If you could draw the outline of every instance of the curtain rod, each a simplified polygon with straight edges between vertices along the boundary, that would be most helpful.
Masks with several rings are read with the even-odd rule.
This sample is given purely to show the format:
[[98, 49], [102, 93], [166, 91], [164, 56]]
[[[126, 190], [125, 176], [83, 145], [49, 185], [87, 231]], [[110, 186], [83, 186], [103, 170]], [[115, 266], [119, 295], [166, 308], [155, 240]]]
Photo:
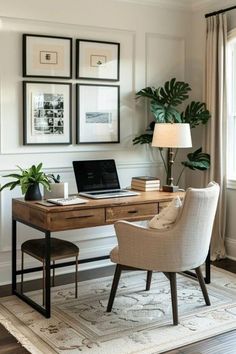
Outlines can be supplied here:
[[234, 9], [236, 9], [236, 6], [232, 6], [232, 7], [227, 8], [216, 11], [211, 13], [205, 14], [205, 18], [206, 18], [222, 13], [233, 10]]

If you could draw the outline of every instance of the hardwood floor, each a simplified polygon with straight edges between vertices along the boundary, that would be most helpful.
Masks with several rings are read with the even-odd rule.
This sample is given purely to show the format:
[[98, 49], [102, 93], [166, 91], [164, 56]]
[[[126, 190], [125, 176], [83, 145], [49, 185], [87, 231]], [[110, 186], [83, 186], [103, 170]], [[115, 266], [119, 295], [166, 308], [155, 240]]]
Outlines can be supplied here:
[[222, 334], [212, 338], [199, 342], [174, 350], [163, 353], [164, 354], [235, 354], [236, 352], [236, 331], [232, 331], [225, 334]]
[[[165, 352], [165, 354], [236, 354], [236, 330], [235, 330], [201, 341], [195, 343], [172, 351]], [[229, 259], [221, 259], [223, 260], [216, 261], [212, 263], [213, 265], [221, 268], [236, 274], [236, 262]]]
[[[166, 354], [236, 354], [236, 330], [234, 330], [193, 344], [170, 351], [164, 353]], [[26, 349], [21, 346], [16, 340], [4, 327], [0, 325], [0, 354], [25, 354], [29, 353]], [[91, 278], [104, 276], [113, 274], [114, 270], [114, 267], [107, 267], [104, 275], [104, 269], [98, 269], [95, 271], [85, 271], [80, 273], [80, 281], [86, 280]], [[232, 272], [236, 274], [236, 261], [227, 259], [213, 262], [214, 265]], [[60, 284], [73, 282], [73, 279], [71, 275], [66, 275], [57, 277], [57, 284]], [[1, 287], [1, 296], [5, 296], [10, 294], [10, 287]], [[41, 285], [35, 281], [33, 288], [37, 288]], [[30, 282], [26, 285], [28, 288], [32, 288], [32, 283]]]
[[22, 347], [20, 343], [18, 343], [16, 339], [11, 335], [9, 333], [1, 324], [0, 326], [0, 354], [24, 354], [29, 353], [26, 349]]

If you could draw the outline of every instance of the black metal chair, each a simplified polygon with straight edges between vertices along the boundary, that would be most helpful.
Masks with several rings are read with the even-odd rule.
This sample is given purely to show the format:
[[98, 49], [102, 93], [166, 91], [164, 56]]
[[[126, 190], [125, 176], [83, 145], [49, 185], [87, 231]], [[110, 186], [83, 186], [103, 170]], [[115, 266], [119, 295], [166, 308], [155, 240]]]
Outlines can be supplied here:
[[[51, 248], [50, 250], [51, 260], [53, 263], [53, 269], [52, 286], [55, 286], [55, 270], [54, 266], [56, 260], [61, 260], [67, 258], [74, 257], [76, 258], [75, 269], [75, 296], [77, 299], [78, 293], [77, 285], [78, 279], [78, 261], [79, 249], [74, 243], [67, 241], [55, 238], [51, 238]], [[46, 250], [46, 240], [43, 238], [40, 239], [31, 239], [24, 242], [21, 246], [22, 255], [21, 262], [21, 266], [22, 272], [24, 269], [24, 253], [28, 254], [43, 263], [43, 306], [45, 302], [45, 275], [46, 271], [45, 266], [46, 266], [45, 262]], [[23, 293], [23, 285], [24, 281], [23, 276], [23, 271], [21, 277], [21, 293]]]

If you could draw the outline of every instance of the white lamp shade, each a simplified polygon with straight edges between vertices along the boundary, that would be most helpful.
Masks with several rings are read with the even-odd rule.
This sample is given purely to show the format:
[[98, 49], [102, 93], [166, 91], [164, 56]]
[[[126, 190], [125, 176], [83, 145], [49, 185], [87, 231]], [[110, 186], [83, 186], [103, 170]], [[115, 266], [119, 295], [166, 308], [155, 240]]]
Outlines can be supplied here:
[[175, 148], [185, 148], [192, 147], [192, 142], [191, 138], [190, 127], [188, 123], [156, 123], [155, 125], [152, 143], [152, 146], [158, 147]]

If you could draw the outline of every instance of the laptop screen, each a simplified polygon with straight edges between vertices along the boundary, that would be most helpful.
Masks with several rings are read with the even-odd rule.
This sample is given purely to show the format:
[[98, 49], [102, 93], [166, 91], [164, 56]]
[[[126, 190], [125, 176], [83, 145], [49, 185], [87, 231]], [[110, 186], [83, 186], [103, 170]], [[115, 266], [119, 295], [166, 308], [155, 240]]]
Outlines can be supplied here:
[[79, 192], [95, 191], [113, 189], [120, 189], [120, 186], [116, 168], [115, 161], [113, 160], [90, 160], [86, 161], [73, 161], [73, 165], [77, 186]]

